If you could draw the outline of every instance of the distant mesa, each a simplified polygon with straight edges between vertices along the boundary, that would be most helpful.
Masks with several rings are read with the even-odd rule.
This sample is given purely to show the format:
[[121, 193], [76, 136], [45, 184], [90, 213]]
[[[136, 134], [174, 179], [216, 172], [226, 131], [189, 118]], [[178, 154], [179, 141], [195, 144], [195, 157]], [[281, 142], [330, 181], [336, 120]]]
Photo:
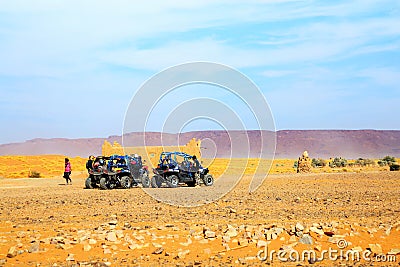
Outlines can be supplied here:
[[[351, 159], [362, 158], [381, 158], [388, 155], [400, 158], [400, 131], [396, 130], [283, 130], [276, 132], [277, 143], [276, 152], [276, 158], [285, 158], [296, 159], [306, 148], [316, 158], [324, 158], [343, 157]], [[260, 131], [229, 131], [230, 136], [226, 131], [198, 131], [178, 134], [173, 134], [153, 132], [128, 134], [129, 139], [132, 146], [139, 145], [145, 137], [147, 146], [159, 146], [163, 144], [167, 146], [176, 146], [176, 142], [179, 138], [180, 144], [186, 144], [193, 138], [199, 140], [210, 139], [216, 144], [216, 157], [230, 157], [231, 144], [230, 139], [241, 145], [243, 150], [242, 158], [247, 156], [247, 134], [250, 142], [250, 157], [257, 157], [261, 146]], [[92, 138], [70, 139], [57, 138], [53, 139], [36, 139], [20, 143], [6, 144], [0, 145], [0, 155], [33, 155], [52, 154], [87, 157], [92, 154], [97, 155], [102, 154], [102, 146], [105, 140], [111, 144], [115, 142], [122, 144], [122, 136], [111, 136], [107, 138]], [[213, 149], [206, 147], [211, 142], [203, 142], [200, 150], [204, 153]]]

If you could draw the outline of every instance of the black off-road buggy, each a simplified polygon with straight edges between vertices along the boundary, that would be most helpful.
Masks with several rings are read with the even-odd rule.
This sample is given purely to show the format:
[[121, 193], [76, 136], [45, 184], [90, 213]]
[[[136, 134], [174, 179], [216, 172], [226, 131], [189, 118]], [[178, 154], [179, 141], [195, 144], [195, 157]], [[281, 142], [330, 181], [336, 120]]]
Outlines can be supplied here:
[[211, 174], [209, 174], [209, 168], [204, 168], [199, 164], [195, 166], [194, 162], [190, 161], [194, 158], [192, 156], [182, 152], [162, 152], [160, 156], [158, 167], [153, 170], [154, 175], [151, 180], [151, 186], [154, 188], [159, 188], [164, 184], [168, 187], [174, 188], [179, 186], [181, 184], [185, 184], [190, 187], [203, 184], [207, 186], [213, 186], [214, 180]]
[[89, 176], [86, 180], [85, 187], [89, 189], [99, 187], [102, 189], [125, 188], [125, 189], [142, 184], [143, 187], [150, 187], [150, 181], [148, 171], [148, 167], [142, 164], [141, 157], [134, 157], [127, 155], [125, 156], [115, 155], [108, 157], [100, 156], [95, 159], [93, 165], [93, 169], [89, 171]]

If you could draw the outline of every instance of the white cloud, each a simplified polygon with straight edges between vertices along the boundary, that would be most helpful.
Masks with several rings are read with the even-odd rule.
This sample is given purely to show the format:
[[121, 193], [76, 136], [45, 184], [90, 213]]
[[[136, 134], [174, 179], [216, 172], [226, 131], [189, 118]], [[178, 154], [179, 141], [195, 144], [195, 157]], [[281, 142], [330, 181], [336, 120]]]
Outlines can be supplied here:
[[[181, 62], [195, 60], [205, 60], [218, 61], [238, 67], [258, 66], [278, 64], [290, 64], [298, 62], [318, 60], [329, 60], [356, 50], [368, 52], [368, 48], [362, 49], [366, 41], [383, 36], [399, 36], [399, 17], [372, 20], [368, 19], [338, 23], [310, 23], [304, 25], [293, 22], [283, 29], [289, 37], [278, 36], [276, 40], [267, 39], [254, 48], [240, 48], [234, 43], [224, 42], [224, 38], [218, 36], [199, 39], [159, 43], [153, 48], [139, 49], [137, 43], [144, 38], [157, 38], [160, 34], [186, 32], [200, 28], [209, 29], [212, 36], [212, 28], [258, 22], [294, 21], [299, 18], [313, 18], [317, 16], [338, 16], [342, 17], [371, 12], [382, 5], [381, 1], [364, 0], [348, 1], [337, 4], [320, 4], [316, 1], [302, 2], [288, 0], [264, 1], [180, 1], [150, 1], [137, 3], [126, 0], [121, 0], [110, 2], [86, 1], [59, 1], [41, 0], [33, 2], [19, 0], [6, 2], [0, 6], [9, 27], [1, 27], [0, 57], [8, 64], [0, 64], [0, 73], [7, 75], [38, 75], [57, 76], [68, 73], [76, 73], [93, 70], [105, 59], [111, 64], [118, 64], [153, 70]], [[400, 5], [394, 1], [386, 1], [394, 8]], [[282, 34], [281, 29], [277, 30], [272, 28], [267, 31]], [[118, 45], [127, 43], [131, 46], [118, 49]], [[232, 36], [240, 43], [241, 36]], [[386, 49], [395, 48], [387, 45]]]
[[363, 77], [368, 79], [374, 82], [376, 85], [381, 86], [388, 86], [392, 88], [396, 88], [396, 91], [399, 96], [400, 94], [400, 90], [397, 88], [400, 88], [400, 70], [391, 68], [382, 67], [380, 68], [371, 68], [360, 70], [356, 75], [359, 77]]

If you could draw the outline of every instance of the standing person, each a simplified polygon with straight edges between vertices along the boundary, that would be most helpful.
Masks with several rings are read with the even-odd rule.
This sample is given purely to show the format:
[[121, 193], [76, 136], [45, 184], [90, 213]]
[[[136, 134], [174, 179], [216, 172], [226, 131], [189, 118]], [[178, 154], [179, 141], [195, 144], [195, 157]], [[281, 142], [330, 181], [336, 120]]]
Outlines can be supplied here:
[[90, 156], [89, 157], [89, 158], [86, 164], [86, 168], [89, 174], [90, 174], [90, 172], [93, 168], [94, 160], [94, 156], [92, 155]]
[[194, 166], [194, 171], [197, 171], [195, 172], [199, 171], [200, 167], [200, 165], [199, 161], [198, 161], [196, 156], [194, 155], [193, 154], [192, 158]]
[[64, 176], [63, 176], [66, 180], [66, 182], [67, 186], [69, 181], [72, 186], [72, 181], [70, 177], [72, 168], [71, 169], [71, 165], [70, 162], [68, 158], [65, 158], [65, 163]]

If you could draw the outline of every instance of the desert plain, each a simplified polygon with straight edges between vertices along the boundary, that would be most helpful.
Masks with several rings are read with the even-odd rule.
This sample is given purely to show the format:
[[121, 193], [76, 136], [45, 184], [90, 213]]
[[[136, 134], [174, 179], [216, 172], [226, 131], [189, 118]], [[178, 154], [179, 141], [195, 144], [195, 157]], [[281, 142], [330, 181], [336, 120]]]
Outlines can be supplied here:
[[[173, 206], [156, 200], [140, 188], [110, 190], [84, 189], [85, 173], [82, 166], [75, 166], [72, 178], [73, 184], [66, 186], [61, 174], [45, 178], [0, 178], [0, 266], [399, 266], [400, 258], [400, 172], [390, 172], [384, 168], [335, 170], [328, 173], [319, 170], [309, 174], [296, 174], [292, 169], [292, 159], [273, 162], [271, 172], [256, 192], [249, 193], [248, 189], [252, 177], [249, 163], [242, 179], [232, 191], [214, 202], [194, 207]], [[215, 190], [219, 187], [195, 188], [182, 187], [153, 189], [160, 195], [189, 199], [200, 190]], [[214, 170], [218, 172], [218, 164], [214, 163]]]

